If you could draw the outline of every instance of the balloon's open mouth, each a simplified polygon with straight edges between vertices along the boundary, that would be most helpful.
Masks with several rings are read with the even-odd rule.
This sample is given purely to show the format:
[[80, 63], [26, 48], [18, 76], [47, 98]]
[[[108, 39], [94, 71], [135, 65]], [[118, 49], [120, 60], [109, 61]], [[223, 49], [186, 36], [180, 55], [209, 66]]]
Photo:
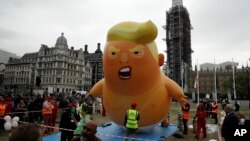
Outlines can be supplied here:
[[124, 67], [120, 69], [119, 72], [119, 77], [122, 79], [130, 79], [131, 77], [131, 71], [132, 71], [131, 67]]

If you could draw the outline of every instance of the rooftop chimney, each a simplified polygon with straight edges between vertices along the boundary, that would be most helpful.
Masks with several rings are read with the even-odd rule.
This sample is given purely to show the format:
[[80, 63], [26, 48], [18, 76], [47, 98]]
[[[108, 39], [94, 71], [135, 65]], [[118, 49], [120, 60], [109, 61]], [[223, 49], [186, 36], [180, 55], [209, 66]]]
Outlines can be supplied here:
[[97, 49], [100, 50], [100, 48], [101, 44], [99, 42], [98, 45]]
[[85, 50], [83, 51], [88, 51], [88, 45], [85, 45]]
[[89, 54], [88, 51], [88, 45], [85, 45], [84, 55], [85, 54]]
[[99, 42], [97, 45], [97, 51], [96, 49], [95, 53], [102, 53], [101, 49], [100, 48], [101, 44]]

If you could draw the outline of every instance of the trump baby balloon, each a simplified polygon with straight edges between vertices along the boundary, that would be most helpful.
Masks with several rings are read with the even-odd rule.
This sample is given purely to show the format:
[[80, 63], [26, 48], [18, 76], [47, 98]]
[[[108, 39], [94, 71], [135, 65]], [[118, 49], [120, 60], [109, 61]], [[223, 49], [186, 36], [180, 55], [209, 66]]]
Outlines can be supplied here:
[[107, 36], [107, 40], [104, 51], [103, 60], [104, 78], [95, 84], [90, 93], [93, 97], [102, 96], [103, 100], [103, 103], [107, 113], [114, 122], [119, 125], [123, 125], [126, 112], [130, 107], [131, 102], [137, 104], [137, 109], [140, 113], [139, 127], [145, 127], [154, 125], [160, 122], [164, 121], [169, 111], [170, 105], [173, 97], [182, 104], [186, 104], [186, 100], [182, 90], [175, 82], [164, 75], [160, 69], [164, 62], [164, 58], [163, 54], [158, 54], [157, 46], [154, 40], [156, 39], [158, 33], [155, 24], [150, 21], [144, 23], [132, 22], [123, 22], [115, 25], [109, 29]]

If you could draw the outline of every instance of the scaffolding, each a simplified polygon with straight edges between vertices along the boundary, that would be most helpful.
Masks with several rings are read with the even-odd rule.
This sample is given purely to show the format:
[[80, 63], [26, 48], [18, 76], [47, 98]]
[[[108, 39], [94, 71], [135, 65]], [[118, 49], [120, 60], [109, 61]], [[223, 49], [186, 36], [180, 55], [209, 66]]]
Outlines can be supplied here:
[[186, 8], [181, 4], [177, 5], [172, 5], [174, 6], [170, 8], [170, 10], [166, 12], [166, 26], [163, 27], [166, 31], [166, 39], [165, 39], [167, 46], [167, 65], [169, 69], [169, 77], [179, 84], [183, 89], [187, 83], [188, 73], [192, 65], [191, 55], [192, 51], [191, 46], [191, 31], [192, 27], [190, 23], [189, 14]]

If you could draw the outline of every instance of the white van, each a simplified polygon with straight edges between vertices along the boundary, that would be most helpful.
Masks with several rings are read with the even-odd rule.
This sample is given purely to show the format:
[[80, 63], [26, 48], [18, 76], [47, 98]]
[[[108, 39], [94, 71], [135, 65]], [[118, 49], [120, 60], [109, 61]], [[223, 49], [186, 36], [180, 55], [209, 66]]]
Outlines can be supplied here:
[[87, 93], [87, 91], [76, 91], [77, 96], [78, 94], [82, 95], [86, 95]]

